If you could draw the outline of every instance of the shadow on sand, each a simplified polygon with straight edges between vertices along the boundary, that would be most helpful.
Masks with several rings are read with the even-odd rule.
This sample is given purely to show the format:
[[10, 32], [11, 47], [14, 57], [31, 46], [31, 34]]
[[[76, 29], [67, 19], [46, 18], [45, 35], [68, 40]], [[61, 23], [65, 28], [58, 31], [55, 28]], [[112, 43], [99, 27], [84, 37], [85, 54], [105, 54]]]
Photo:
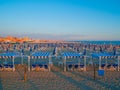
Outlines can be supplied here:
[[90, 90], [94, 90], [92, 88], [82, 83], [75, 80], [70, 77], [66, 76], [61, 73], [56, 71], [52, 71], [53, 73], [62, 78], [71, 83], [82, 90], [88, 90], [86, 89]]
[[1, 79], [1, 76], [0, 79], [0, 90], [3, 90]]
[[83, 78], [89, 81], [95, 82], [95, 83], [100, 85], [106, 88], [107, 89], [115, 90], [119, 90], [120, 89], [114, 86], [109, 85], [108, 83], [102, 82], [98, 80], [94, 80], [93, 78], [86, 76], [80, 74], [76, 72], [70, 72], [73, 74], [78, 75]]

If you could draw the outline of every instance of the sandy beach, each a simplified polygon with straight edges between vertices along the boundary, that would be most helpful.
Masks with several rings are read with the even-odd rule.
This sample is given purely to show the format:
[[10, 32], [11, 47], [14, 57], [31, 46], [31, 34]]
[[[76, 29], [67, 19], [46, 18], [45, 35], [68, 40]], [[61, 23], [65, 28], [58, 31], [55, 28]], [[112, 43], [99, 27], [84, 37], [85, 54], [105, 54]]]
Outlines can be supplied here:
[[120, 78], [120, 72], [116, 71], [111, 72], [106, 70], [104, 78], [97, 75], [97, 70], [96, 73], [96, 80], [94, 80], [93, 75], [93, 71], [80, 72], [76, 71], [72, 71], [64, 72], [58, 67], [53, 67], [51, 72], [34, 72], [36, 71], [27, 72], [27, 79], [24, 83], [23, 78], [24, 72], [22, 71], [8, 72], [6, 71], [0, 72], [0, 90], [67, 90], [65, 89], [74, 90], [87, 90], [85, 89], [94, 90], [119, 90], [120, 86], [119, 82], [120, 82], [119, 76]]
[[[56, 49], [54, 48], [55, 46], [55, 44], [48, 46], [48, 44], [44, 43], [46, 44], [41, 43], [43, 44], [38, 44], [35, 49], [33, 49], [36, 44], [26, 44], [24, 45], [20, 44], [16, 45], [16, 49], [14, 46], [15, 45], [10, 45], [11, 46], [9, 49], [9, 51], [14, 51], [14, 47], [15, 49], [15, 51], [20, 51], [21, 48], [24, 48], [24, 54], [26, 55], [30, 55], [29, 50], [30, 50], [29, 46], [32, 47], [33, 52], [37, 52], [35, 51], [42, 52], [56, 52], [53, 54], [55, 54], [52, 58], [52, 62], [51, 71], [28, 71], [27, 69], [26, 76], [26, 81], [24, 81], [24, 66], [28, 67], [27, 64], [28, 63], [26, 58], [24, 58], [23, 65], [21, 63], [21, 59], [20, 57], [14, 60], [18, 63], [20, 64], [15, 64], [15, 71], [10, 71], [4, 70], [0, 71], [0, 90], [68, 90], [66, 89], [73, 90], [88, 90], [86, 89], [93, 90], [119, 90], [120, 86], [119, 82], [120, 82], [119, 76], [120, 78], [120, 72], [116, 70], [115, 71], [111, 71], [105, 70], [105, 75], [103, 76], [99, 76], [97, 70], [98, 72], [98, 66], [96, 66], [95, 71], [93, 66], [89, 64], [90, 58], [87, 58], [87, 67], [86, 71], [74, 70], [67, 70], [65, 73], [63, 70], [63, 66], [59, 65], [60, 64], [58, 63], [63, 61], [61, 57], [59, 56], [64, 52], [76, 52], [76, 48], [79, 48], [75, 45], [77, 44], [70, 43], [66, 44], [60, 44], [56, 45], [60, 48]], [[36, 58], [35, 59], [31, 59], [31, 66], [32, 64], [32, 63], [40, 61], [46, 61], [46, 63], [48, 59], [44, 59]], [[91, 45], [89, 50], [87, 50], [87, 55], [90, 55], [90, 52], [94, 52], [93, 47], [93, 45]], [[82, 52], [84, 52], [84, 48], [85, 46], [84, 44], [78, 49]], [[75, 58], [69, 58], [68, 61], [74, 61], [77, 59]], [[1, 53], [6, 52], [6, 49], [2, 48], [1, 49]], [[5, 44], [6, 45], [2, 44], [1, 46], [7, 48], [9, 45]], [[1, 58], [0, 61], [1, 59], [0, 63], [3, 64], [4, 60], [4, 58]], [[9, 62], [11, 62], [9, 58], [5, 59]], [[73, 49], [70, 47], [73, 46]], [[99, 51], [99, 49], [95, 51]], [[42, 46], [42, 47], [39, 46], [43, 45]], [[109, 51], [106, 49], [105, 49], [105, 50]], [[81, 64], [83, 62], [82, 60]], [[98, 47], [100, 46], [95, 46]], [[58, 51], [53, 51], [56, 50]], [[87, 48], [88, 49], [88, 45]]]

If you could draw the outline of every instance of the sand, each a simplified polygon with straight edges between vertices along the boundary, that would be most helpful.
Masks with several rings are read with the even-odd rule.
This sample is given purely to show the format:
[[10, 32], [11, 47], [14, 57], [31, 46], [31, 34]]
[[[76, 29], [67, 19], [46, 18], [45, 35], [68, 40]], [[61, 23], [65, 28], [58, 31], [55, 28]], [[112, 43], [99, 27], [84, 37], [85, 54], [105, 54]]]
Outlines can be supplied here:
[[[97, 69], [98, 71], [98, 67], [97, 66], [95, 74], [96, 72], [95, 81], [94, 79], [94, 75], [93, 66], [87, 65], [87, 71], [80, 71], [76, 70], [72, 71], [70, 70], [66, 72], [63, 71], [63, 67], [59, 66], [58, 67], [58, 62], [61, 61], [60, 58], [53, 58], [53, 65], [50, 72], [48, 71], [42, 71], [44, 70], [38, 71], [27, 71], [26, 81], [24, 81], [24, 69], [22, 65], [16, 66], [16, 70], [14, 72], [10, 71], [0, 71], [0, 90], [119, 90], [120, 86], [120, 72], [116, 71], [118, 70], [112, 71], [107, 71], [106, 69], [104, 77], [100, 76], [98, 76]], [[65, 48], [59, 50], [58, 54], [61, 55], [62, 52], [70, 51], [71, 52], [75, 52], [67, 48], [66, 50]], [[41, 49], [44, 51], [53, 51], [53, 47], [52, 49], [45, 48], [45, 50]], [[24, 53], [28, 53], [30, 51], [26, 49], [26, 52]], [[3, 62], [1, 61], [0, 61], [1, 63]], [[39, 49], [40, 51], [40, 48]]]

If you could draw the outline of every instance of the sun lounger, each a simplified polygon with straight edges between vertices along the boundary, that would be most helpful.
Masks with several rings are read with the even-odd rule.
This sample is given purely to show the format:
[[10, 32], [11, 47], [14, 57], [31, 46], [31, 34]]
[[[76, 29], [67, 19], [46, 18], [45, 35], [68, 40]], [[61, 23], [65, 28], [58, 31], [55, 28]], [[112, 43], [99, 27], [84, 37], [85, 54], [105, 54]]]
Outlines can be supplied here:
[[36, 63], [32, 64], [32, 66], [31, 70], [34, 71], [34, 70], [39, 71], [47, 71], [48, 69], [48, 64], [45, 63], [47, 62], [39, 62], [41, 63]]
[[118, 67], [118, 64], [113, 64], [114, 69], [115, 68]]
[[104, 64], [102, 64], [101, 67], [103, 68], [107, 65]]
[[112, 64], [114, 65], [110, 64], [108, 65], [107, 66], [107, 70], [113, 71], [116, 70], [117, 66], [116, 64]]
[[72, 64], [68, 64], [67, 67], [68, 70], [73, 70], [73, 65]]
[[35, 64], [32, 64], [32, 68], [31, 68], [33, 72], [35, 70], [36, 66]]
[[105, 70], [106, 68], [106, 64], [102, 64], [101, 66], [102, 67], [100, 68]]
[[13, 65], [11, 64], [4, 64], [4, 69], [2, 70], [8, 71], [12, 71], [13, 69]]
[[73, 68], [78, 69], [79, 67], [79, 65], [77, 64], [73, 66], [75, 67]]
[[48, 65], [44, 65], [44, 68], [47, 69], [48, 69]]
[[3, 67], [0, 63], [0, 71], [4, 70], [3, 69]]

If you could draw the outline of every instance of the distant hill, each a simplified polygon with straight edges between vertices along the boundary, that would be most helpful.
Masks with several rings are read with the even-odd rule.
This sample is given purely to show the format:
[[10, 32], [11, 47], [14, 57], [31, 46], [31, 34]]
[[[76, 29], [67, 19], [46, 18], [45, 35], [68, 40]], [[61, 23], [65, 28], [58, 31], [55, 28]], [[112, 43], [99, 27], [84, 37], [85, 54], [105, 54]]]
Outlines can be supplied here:
[[20, 38], [11, 36], [6, 36], [8, 37], [0, 37], [0, 42], [9, 42], [13, 43], [11, 42], [15, 43], [17, 42], [21, 43], [30, 41], [34, 41], [33, 40], [27, 37]]
[[6, 36], [8, 37], [0, 37], [0, 42], [4, 42], [15, 43], [21, 43], [25, 42], [38, 43], [45, 43], [50, 42], [54, 43], [58, 42], [62, 42], [64, 41], [51, 40], [41, 40], [37, 39], [39, 40], [34, 40], [27, 37], [20, 38], [11, 36]]

